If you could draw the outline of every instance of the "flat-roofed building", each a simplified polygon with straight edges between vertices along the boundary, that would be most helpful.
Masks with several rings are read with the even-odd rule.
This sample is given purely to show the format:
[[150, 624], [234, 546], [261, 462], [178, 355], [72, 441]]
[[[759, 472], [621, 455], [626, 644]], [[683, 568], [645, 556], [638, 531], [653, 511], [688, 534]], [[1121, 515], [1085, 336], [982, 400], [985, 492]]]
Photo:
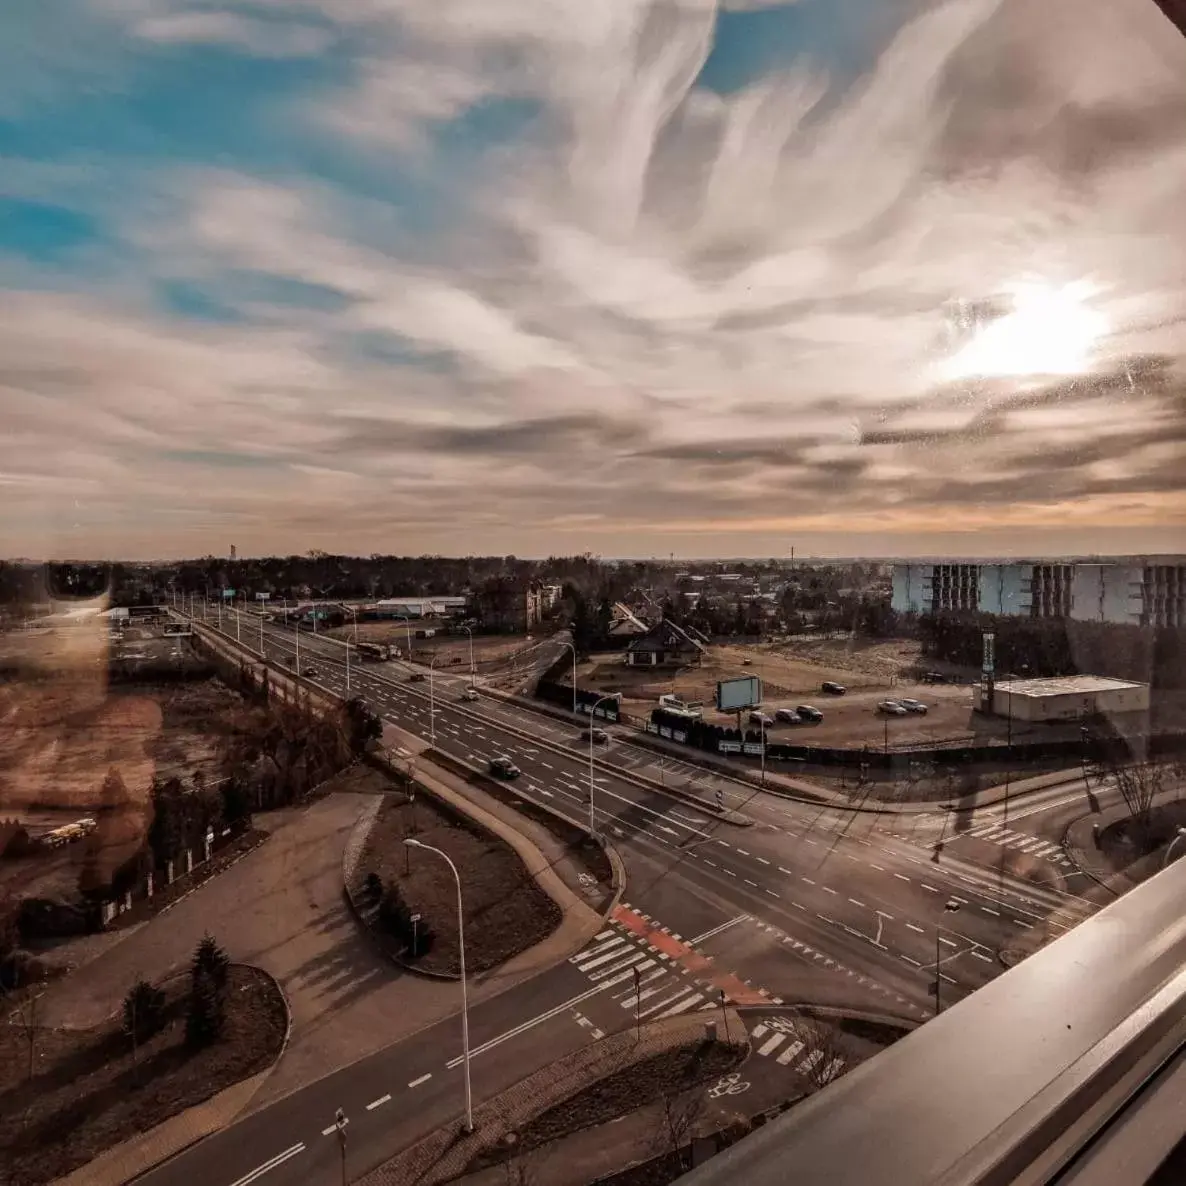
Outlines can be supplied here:
[[983, 704], [984, 691], [980, 692], [983, 710], [1018, 721], [1036, 722], [1068, 721], [1099, 715], [1111, 716], [1148, 711], [1150, 703], [1149, 684], [1091, 675], [1073, 675], [1001, 681], [992, 688], [992, 705]]

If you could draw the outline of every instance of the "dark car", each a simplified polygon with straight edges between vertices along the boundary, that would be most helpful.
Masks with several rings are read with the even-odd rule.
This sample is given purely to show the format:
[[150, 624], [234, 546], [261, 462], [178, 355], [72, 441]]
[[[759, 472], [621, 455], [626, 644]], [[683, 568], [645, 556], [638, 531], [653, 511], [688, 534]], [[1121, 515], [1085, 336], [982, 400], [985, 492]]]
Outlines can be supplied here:
[[591, 740], [596, 743], [601, 744], [608, 742], [609, 736], [605, 730], [598, 727], [582, 729], [580, 736], [581, 740], [587, 742]]
[[413, 683], [423, 682], [425, 680], [425, 676], [423, 672], [415, 671], [408, 676], [408, 682]]
[[320, 671], [314, 666], [304, 666], [301, 671], [302, 675], [307, 678], [317, 677]]
[[521, 769], [507, 756], [499, 756], [490, 760], [488, 767], [489, 773], [496, 778], [513, 779], [520, 777]]
[[847, 691], [846, 687], [838, 683], [831, 681], [824, 681], [821, 685], [821, 692], [833, 695], [844, 695]]
[[824, 715], [820, 709], [810, 705], [798, 705], [795, 710], [801, 720], [817, 723], [824, 719]]

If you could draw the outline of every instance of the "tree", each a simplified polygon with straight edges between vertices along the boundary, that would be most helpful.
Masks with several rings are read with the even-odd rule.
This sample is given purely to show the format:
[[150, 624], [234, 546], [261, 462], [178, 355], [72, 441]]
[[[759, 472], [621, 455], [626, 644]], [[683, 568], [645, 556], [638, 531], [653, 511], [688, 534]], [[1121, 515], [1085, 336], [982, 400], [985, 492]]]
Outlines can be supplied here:
[[6, 1007], [10, 1004], [15, 1004], [15, 1009], [10, 1010], [10, 1020], [14, 1021], [25, 1044], [27, 1057], [26, 1077], [32, 1079], [34, 1071], [36, 1046], [40, 1028], [38, 1021], [40, 991], [34, 983], [28, 983], [17, 988], [5, 1001]]
[[670, 1154], [681, 1173], [692, 1169], [692, 1143], [695, 1128], [705, 1108], [706, 1093], [695, 1089], [682, 1095], [667, 1093], [662, 1098], [660, 1114], [660, 1128], [655, 1138], [658, 1152]]
[[796, 1039], [803, 1043], [804, 1053], [796, 1068], [806, 1077], [811, 1086], [818, 1090], [840, 1076], [847, 1062], [846, 1053], [838, 1028], [820, 1019], [804, 1015], [794, 1019], [793, 1028]]
[[343, 708], [351, 753], [362, 754], [370, 741], [381, 739], [383, 730], [383, 721], [361, 698], [355, 697], [345, 703]]
[[196, 979], [200, 973], [208, 975], [220, 990], [224, 989], [228, 980], [230, 961], [228, 956], [211, 935], [207, 933], [202, 938], [196, 948], [191, 964], [191, 975]]
[[379, 919], [389, 934], [406, 945], [410, 940], [412, 926], [411, 919], [411, 912], [403, 898], [398, 883], [388, 882], [379, 906]]
[[195, 968], [191, 983], [186, 1021], [186, 1041], [191, 1047], [198, 1048], [210, 1045], [221, 1037], [225, 1026], [225, 989], [219, 985], [212, 974], [206, 968]]
[[384, 890], [382, 879], [379, 873], [372, 870], [366, 876], [364, 883], [364, 892], [371, 901], [377, 903], [381, 901]]
[[1128, 761], [1120, 760], [1107, 745], [1101, 747], [1089, 766], [1089, 771], [1097, 785], [1111, 782], [1118, 788], [1138, 830], [1148, 832], [1154, 802], [1164, 789], [1170, 769], [1168, 762], [1149, 759]]
[[130, 1038], [134, 1048], [160, 1030], [164, 1022], [165, 992], [140, 978], [126, 994], [123, 1003], [123, 1030]]

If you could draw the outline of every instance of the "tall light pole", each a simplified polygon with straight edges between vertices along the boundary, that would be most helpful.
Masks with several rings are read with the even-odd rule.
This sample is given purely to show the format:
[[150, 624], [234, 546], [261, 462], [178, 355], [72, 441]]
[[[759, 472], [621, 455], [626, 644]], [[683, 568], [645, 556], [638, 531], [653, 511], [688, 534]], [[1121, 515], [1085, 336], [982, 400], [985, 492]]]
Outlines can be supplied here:
[[430, 740], [432, 745], [435, 745], [435, 709], [434, 686], [434, 670], [435, 664], [441, 656], [437, 654], [432, 657], [429, 666], [430, 721]]
[[610, 694], [598, 698], [594, 703], [590, 712], [589, 735], [589, 831], [591, 836], [596, 836], [596, 829], [594, 811], [594, 735], [596, 712], [597, 708], [602, 702], [616, 699], [616, 694]]
[[[350, 692], [350, 650], [351, 640], [348, 638], [345, 642], [345, 654], [346, 658], [345, 671], [345, 679], [347, 696]], [[357, 610], [353, 607], [349, 607], [354, 621], [353, 630], [353, 639], [357, 646]]]
[[403, 620], [405, 624], [407, 644], [407, 661], [411, 662], [412, 656], [412, 637], [410, 627], [410, 619], [404, 615], [396, 615], [397, 620]]
[[[936, 924], [935, 1003], [935, 1011], [936, 1017], [941, 1011], [941, 993], [940, 940], [942, 924], [939, 920]], [[950, 898], [944, 905], [944, 914], [955, 913], [960, 909], [960, 903]]]
[[563, 645], [572, 651], [573, 657], [572, 692], [573, 690], [573, 710], [574, 716], [577, 712], [577, 653], [574, 642], [566, 642]]
[[404, 843], [408, 847], [426, 850], [435, 853], [447, 863], [453, 874], [457, 889], [460, 974], [462, 988], [463, 1056], [465, 1091], [465, 1132], [473, 1133], [471, 1078], [470, 1077], [470, 1063], [467, 990], [465, 966], [464, 925], [461, 884], [457, 868], [447, 854], [439, 849], [425, 844], [413, 838], [405, 838]]
[[765, 784], [766, 748], [766, 725], [765, 716], [763, 715], [760, 725], [761, 748], [760, 763], [760, 784], [763, 788]]
[[462, 624], [461, 628], [465, 630], [469, 638], [469, 663], [470, 673], [469, 686], [474, 687], [475, 672], [473, 650], [473, 642], [472, 627]]
[[262, 603], [260, 603], [259, 620], [259, 649], [261, 658], [265, 658], [264, 635], [264, 616]]
[[1186, 827], [1179, 827], [1173, 839], [1169, 845], [1164, 856], [1161, 868], [1165, 869], [1168, 864], [1174, 847], [1180, 839], [1186, 837]]

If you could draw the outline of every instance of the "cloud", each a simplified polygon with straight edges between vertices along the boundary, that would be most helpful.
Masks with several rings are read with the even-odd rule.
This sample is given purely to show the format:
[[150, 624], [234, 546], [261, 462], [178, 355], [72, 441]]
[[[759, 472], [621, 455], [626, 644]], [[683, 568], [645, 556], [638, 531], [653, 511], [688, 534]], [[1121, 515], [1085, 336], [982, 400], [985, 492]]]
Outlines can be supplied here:
[[[750, 4], [480, 0], [244, 0], [220, 6], [172, 0], [94, 0], [93, 12], [131, 36], [121, 54], [236, 52], [311, 73], [246, 132], [208, 130], [156, 163], [138, 150], [44, 160], [10, 152], [14, 196], [58, 199], [100, 221], [107, 237], [50, 272], [0, 261], [11, 288], [0, 317], [0, 381], [5, 413], [0, 469], [15, 505], [0, 541], [29, 552], [33, 530], [85, 541], [126, 538], [154, 551], [207, 550], [234, 529], [241, 550], [339, 545], [369, 551], [393, 531], [413, 549], [554, 551], [596, 534], [611, 551], [663, 551], [668, 530], [697, 548], [759, 551], [795, 531], [842, 551], [892, 532], [925, 553], [938, 532], [1040, 531], [1053, 551], [1093, 521], [1118, 541], [1139, 527], [1171, 543], [1186, 504], [1173, 452], [1184, 436], [1186, 277], [1186, 43], [1167, 40], [1162, 16], [1145, 0], [941, 0], [923, 4], [865, 58], [829, 51], [826, 36], [728, 95], [701, 81], [725, 20]], [[827, 32], [825, 0], [799, 0], [794, 18]], [[134, 93], [138, 72], [114, 56], [105, 67]]]

